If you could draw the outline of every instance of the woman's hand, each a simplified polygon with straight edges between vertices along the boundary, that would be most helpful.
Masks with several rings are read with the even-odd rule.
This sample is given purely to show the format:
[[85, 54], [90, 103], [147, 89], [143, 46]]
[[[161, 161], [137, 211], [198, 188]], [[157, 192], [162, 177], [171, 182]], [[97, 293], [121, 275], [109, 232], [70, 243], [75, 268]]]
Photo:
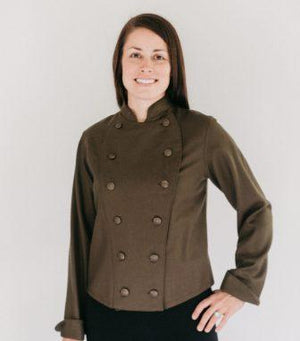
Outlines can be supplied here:
[[215, 330], [220, 331], [230, 317], [236, 312], [241, 309], [245, 302], [225, 292], [218, 289], [219, 290], [214, 290], [212, 294], [208, 297], [204, 299], [197, 305], [192, 314], [192, 317], [195, 321], [206, 307], [210, 307], [205, 311], [197, 327], [197, 331], [202, 331], [208, 320], [210, 320], [205, 329], [205, 332], [209, 332], [220, 317], [216, 317], [213, 312], [217, 311], [223, 315], [221, 321]]

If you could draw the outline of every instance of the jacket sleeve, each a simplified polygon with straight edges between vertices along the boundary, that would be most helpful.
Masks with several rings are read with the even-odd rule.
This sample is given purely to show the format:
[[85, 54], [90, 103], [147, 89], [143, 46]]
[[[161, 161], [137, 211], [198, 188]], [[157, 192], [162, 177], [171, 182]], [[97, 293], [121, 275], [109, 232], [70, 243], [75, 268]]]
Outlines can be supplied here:
[[64, 315], [64, 319], [55, 326], [55, 330], [60, 332], [62, 337], [84, 340], [84, 324], [83, 320], [85, 296], [86, 294], [89, 247], [95, 218], [96, 214], [94, 204], [92, 188], [93, 180], [88, 161], [86, 140], [83, 133], [78, 143], [72, 191], [70, 223], [70, 236], [68, 262], [67, 290], [66, 297]]
[[258, 305], [260, 304], [260, 297], [264, 284], [266, 276], [268, 260], [268, 254], [272, 241], [272, 211], [271, 204], [266, 198], [250, 168], [244, 156], [229, 133], [218, 123], [216, 118], [209, 116], [209, 124], [207, 132], [206, 147], [206, 152], [207, 176], [224, 194], [231, 205], [237, 212], [237, 233], [238, 235], [237, 246], [235, 253], [235, 260], [236, 268], [230, 269], [226, 272], [220, 287], [220, 289], [246, 302]]

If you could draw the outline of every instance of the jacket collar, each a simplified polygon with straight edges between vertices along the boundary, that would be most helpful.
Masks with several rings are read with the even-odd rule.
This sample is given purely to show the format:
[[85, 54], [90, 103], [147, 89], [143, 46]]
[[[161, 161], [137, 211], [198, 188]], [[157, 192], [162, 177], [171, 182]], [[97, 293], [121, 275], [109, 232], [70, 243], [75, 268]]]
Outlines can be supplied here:
[[[174, 105], [166, 95], [153, 103], [149, 106], [147, 112], [147, 116], [144, 122], [152, 121], [153, 120], [157, 119], [162, 116], [163, 113], [174, 107]], [[133, 111], [128, 105], [127, 103], [123, 102], [120, 112], [126, 119], [137, 122], [138, 123], [144, 123], [142, 122], [138, 122], [136, 116]]]

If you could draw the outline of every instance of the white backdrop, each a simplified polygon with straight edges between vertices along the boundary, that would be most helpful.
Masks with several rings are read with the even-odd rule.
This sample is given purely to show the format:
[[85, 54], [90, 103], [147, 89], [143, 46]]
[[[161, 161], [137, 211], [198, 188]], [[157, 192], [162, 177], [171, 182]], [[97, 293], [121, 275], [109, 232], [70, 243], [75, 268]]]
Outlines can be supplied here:
[[[66, 289], [71, 189], [77, 143], [83, 130], [101, 119], [118, 111], [113, 82], [112, 55], [120, 30], [130, 17], [145, 12], [161, 14], [174, 25], [181, 39], [186, 67], [189, 100], [191, 108], [215, 117], [233, 137], [246, 157], [266, 196], [273, 205], [274, 237], [269, 257], [268, 273], [259, 307], [247, 303], [227, 323], [219, 333], [219, 341], [293, 341], [300, 338], [300, 332], [297, 327], [299, 299], [299, 225], [297, 211], [299, 207], [299, 147], [300, 81], [299, 62], [300, 4], [297, 0], [193, 1], [117, 1], [39, 0], [16, 1], [0, 1], [0, 35], [1, 39], [0, 72], [1, 213], [1, 237], [0, 241], [1, 269], [0, 314], [2, 339], [8, 341], [52, 341], [61, 339], [54, 327], [63, 317]], [[234, 253], [237, 239], [236, 214], [222, 193], [210, 181], [208, 200], [208, 215], [209, 249], [216, 283], [212, 288], [217, 290], [227, 269], [234, 267]]]

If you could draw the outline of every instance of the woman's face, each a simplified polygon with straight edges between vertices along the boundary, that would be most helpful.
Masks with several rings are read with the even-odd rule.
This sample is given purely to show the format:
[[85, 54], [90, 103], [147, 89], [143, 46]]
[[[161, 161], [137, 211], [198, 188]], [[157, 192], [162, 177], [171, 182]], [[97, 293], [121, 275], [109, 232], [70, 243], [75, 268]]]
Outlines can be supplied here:
[[[122, 80], [125, 88], [127, 89], [128, 97], [132, 96], [138, 99], [156, 99], [165, 95], [165, 92], [169, 85], [171, 68], [167, 46], [163, 39], [152, 31], [145, 28], [138, 28], [129, 34], [123, 47], [122, 64]], [[153, 83], [140, 83], [135, 79], [154, 81]]]

